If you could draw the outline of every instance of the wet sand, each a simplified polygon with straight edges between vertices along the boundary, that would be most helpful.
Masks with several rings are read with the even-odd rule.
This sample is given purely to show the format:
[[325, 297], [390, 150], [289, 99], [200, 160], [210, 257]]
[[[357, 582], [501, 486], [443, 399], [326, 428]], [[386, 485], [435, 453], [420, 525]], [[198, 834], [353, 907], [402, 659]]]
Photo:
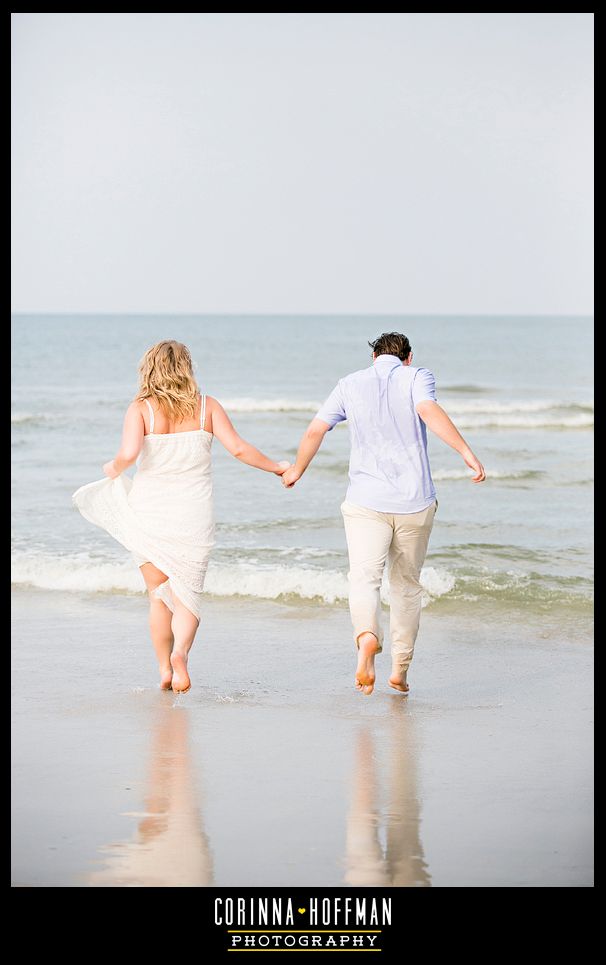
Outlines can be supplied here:
[[13, 594], [13, 886], [267, 886], [559, 887], [592, 885], [592, 653], [585, 629], [548, 632], [539, 617], [524, 619], [471, 606], [467, 613], [443, 603], [424, 610], [407, 698], [388, 689], [389, 653], [379, 655], [376, 693], [366, 698], [352, 688], [356, 660], [346, 608], [211, 598], [190, 661], [193, 689], [185, 696], [159, 692], [147, 630], [145, 597], [80, 595], [16, 589]]

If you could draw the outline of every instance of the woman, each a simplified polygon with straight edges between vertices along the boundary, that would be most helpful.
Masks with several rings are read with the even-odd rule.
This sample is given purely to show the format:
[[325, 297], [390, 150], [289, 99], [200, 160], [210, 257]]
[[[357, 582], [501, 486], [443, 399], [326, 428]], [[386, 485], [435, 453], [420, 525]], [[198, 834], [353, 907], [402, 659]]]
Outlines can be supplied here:
[[[130, 550], [143, 575], [150, 599], [149, 624], [160, 671], [160, 688], [181, 693], [190, 690], [191, 683], [187, 668], [188, 656], [199, 624], [203, 586], [214, 535], [211, 460], [211, 443], [215, 435], [231, 454], [246, 464], [281, 476], [289, 463], [273, 461], [239, 436], [219, 401], [200, 393], [194, 376], [191, 356], [186, 346], [176, 341], [161, 341], [146, 352], [139, 366], [139, 393], [126, 411], [121, 445], [117, 455], [103, 466], [106, 478], [81, 487], [73, 495], [73, 501], [85, 518], [101, 527]], [[132, 479], [123, 472], [137, 460], [137, 471]]]

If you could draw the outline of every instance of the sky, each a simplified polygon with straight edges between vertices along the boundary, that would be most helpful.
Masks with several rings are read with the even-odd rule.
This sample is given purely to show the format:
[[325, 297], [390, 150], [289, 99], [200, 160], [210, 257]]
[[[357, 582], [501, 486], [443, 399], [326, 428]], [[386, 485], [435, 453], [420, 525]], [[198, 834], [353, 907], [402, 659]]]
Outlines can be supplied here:
[[21, 13], [12, 15], [12, 303], [14, 312], [85, 313], [591, 314], [593, 310], [593, 17], [590, 13], [268, 14], [227, 13]]

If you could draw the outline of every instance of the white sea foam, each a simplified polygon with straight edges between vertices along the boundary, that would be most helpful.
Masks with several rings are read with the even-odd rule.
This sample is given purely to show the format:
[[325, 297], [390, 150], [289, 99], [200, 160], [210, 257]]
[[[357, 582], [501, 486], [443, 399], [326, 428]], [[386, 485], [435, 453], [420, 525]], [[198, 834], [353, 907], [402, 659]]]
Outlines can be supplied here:
[[314, 569], [295, 566], [278, 565], [261, 568], [248, 564], [227, 566], [219, 564], [208, 568], [205, 584], [205, 590], [214, 596], [227, 597], [239, 595], [270, 599], [277, 599], [284, 596], [298, 597], [302, 599], [320, 599], [328, 603], [347, 600], [347, 579], [345, 573], [328, 569]]
[[577, 429], [591, 428], [594, 424], [594, 416], [580, 414], [575, 416], [541, 415], [534, 416], [509, 414], [487, 414], [464, 415], [456, 418], [456, 425], [461, 428], [471, 429], [496, 427], [507, 428], [538, 429], [546, 428]]
[[[542, 471], [538, 470], [503, 471], [495, 470], [485, 467], [487, 476], [487, 479], [528, 479], [538, 477], [544, 475]], [[460, 469], [444, 469], [432, 471], [432, 477], [434, 481], [457, 480], [468, 479], [472, 478], [474, 474], [472, 470]]]
[[487, 414], [506, 414], [544, 412], [555, 410], [580, 410], [594, 412], [594, 401], [576, 402], [568, 402], [553, 400], [523, 400], [507, 402], [502, 402], [479, 399], [462, 401], [448, 401], [447, 406], [449, 413], [456, 414], [478, 413]]
[[133, 593], [145, 591], [145, 584], [139, 571], [128, 558], [123, 561], [101, 561], [81, 556], [55, 556], [39, 553], [20, 553], [11, 559], [11, 583], [16, 584], [24, 584], [44, 589], [74, 592], [120, 592]]
[[273, 399], [236, 398], [230, 399], [220, 399], [221, 403], [227, 411], [236, 412], [317, 412], [321, 405], [321, 401], [311, 401], [279, 398]]
[[13, 412], [11, 415], [11, 425], [19, 425], [29, 423], [38, 423], [44, 421], [45, 416], [41, 414], [37, 414], [26, 412]]
[[[221, 597], [248, 596], [264, 599], [277, 599], [283, 597], [293, 597], [305, 600], [319, 599], [327, 603], [347, 601], [348, 585], [345, 571], [276, 565], [261, 568], [247, 563], [228, 565], [210, 562], [204, 589], [210, 595]], [[135, 593], [144, 591], [143, 579], [133, 563], [127, 560], [123, 562], [101, 561], [79, 556], [51, 556], [39, 553], [22, 553], [14, 555], [11, 566], [12, 584], [33, 586], [42, 589], [76, 592]], [[445, 569], [429, 566], [422, 569], [421, 580], [424, 590], [424, 605], [452, 590], [455, 585], [455, 577]], [[381, 591], [384, 602], [389, 601], [389, 588], [386, 580]]]

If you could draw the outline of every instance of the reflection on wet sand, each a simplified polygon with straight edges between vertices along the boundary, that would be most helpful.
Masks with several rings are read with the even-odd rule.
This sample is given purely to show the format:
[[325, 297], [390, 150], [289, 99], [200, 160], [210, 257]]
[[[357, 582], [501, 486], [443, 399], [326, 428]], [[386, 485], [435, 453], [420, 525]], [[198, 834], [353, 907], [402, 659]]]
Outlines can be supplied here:
[[99, 850], [104, 854], [104, 866], [90, 875], [87, 882], [90, 886], [141, 887], [176, 887], [211, 886], [213, 879], [213, 865], [208, 839], [204, 831], [196, 791], [189, 742], [189, 709], [174, 707], [172, 698], [168, 694], [153, 710], [151, 757], [144, 812], [132, 815], [140, 818], [135, 837], [129, 841], [110, 845]]
[[[406, 700], [392, 699], [390, 705], [386, 754], [382, 753], [383, 745], [376, 745], [377, 720], [360, 722], [356, 745], [351, 806], [347, 820], [346, 839], [346, 863], [345, 882], [355, 887], [372, 886], [388, 887], [392, 886], [431, 887], [431, 878], [424, 858], [420, 835], [420, 810], [416, 785], [416, 748], [413, 730], [414, 719]], [[384, 852], [380, 839], [381, 814], [379, 801], [380, 779], [377, 774], [378, 764], [384, 757], [387, 768], [388, 797], [386, 811], [386, 846]]]

